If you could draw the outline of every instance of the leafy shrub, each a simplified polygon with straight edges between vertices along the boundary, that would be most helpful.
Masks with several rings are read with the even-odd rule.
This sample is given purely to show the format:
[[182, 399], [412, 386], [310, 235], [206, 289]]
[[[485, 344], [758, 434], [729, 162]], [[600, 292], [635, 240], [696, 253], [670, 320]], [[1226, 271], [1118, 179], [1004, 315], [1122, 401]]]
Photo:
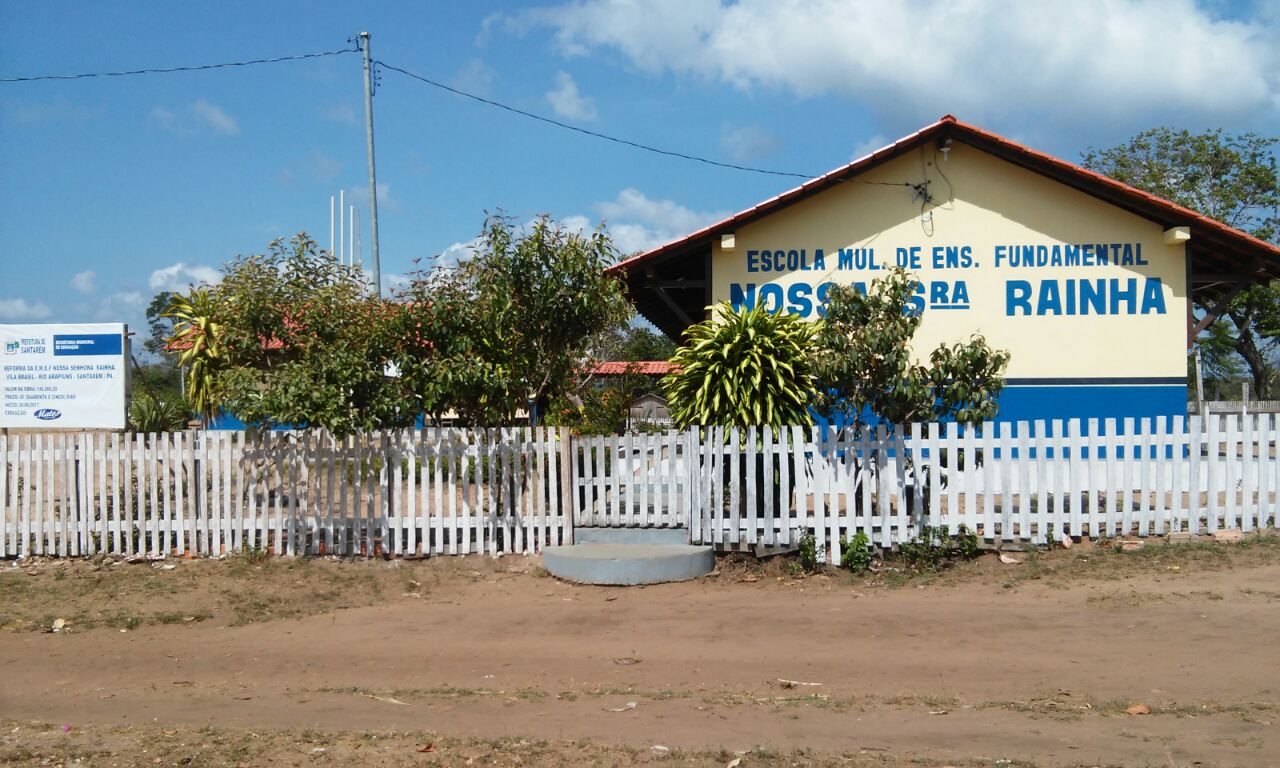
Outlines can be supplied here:
[[959, 558], [966, 560], [973, 559], [977, 557], [979, 553], [978, 546], [978, 539], [975, 533], [970, 531], [965, 524], [961, 524], [958, 528], [956, 539], [956, 552]]
[[870, 569], [872, 561], [869, 536], [863, 531], [858, 531], [850, 541], [842, 538], [841, 567], [856, 573], [864, 573]]
[[805, 531], [801, 536], [799, 541], [798, 548], [799, 565], [804, 572], [811, 573], [817, 571], [819, 564], [818, 560], [816, 538], [813, 533], [809, 531]]
[[897, 555], [909, 568], [919, 571], [934, 571], [954, 560], [972, 559], [978, 555], [978, 537], [964, 525], [959, 526], [954, 540], [950, 535], [945, 526], [934, 526], [924, 525], [913, 539], [900, 543]]
[[926, 571], [936, 570], [947, 558], [946, 546], [950, 543], [945, 527], [924, 525], [914, 538], [900, 543], [897, 555], [911, 570]]

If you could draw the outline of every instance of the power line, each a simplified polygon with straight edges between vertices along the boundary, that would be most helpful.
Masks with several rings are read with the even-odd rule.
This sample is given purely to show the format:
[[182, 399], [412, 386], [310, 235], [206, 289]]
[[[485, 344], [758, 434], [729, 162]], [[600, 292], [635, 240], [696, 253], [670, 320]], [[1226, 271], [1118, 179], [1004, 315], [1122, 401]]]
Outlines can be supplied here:
[[162, 68], [153, 68], [125, 71], [96, 72], [62, 75], [42, 75], [19, 77], [8, 77], [0, 78], [0, 83], [12, 83], [57, 80], [71, 80], [106, 77], [114, 77], [196, 71], [257, 65], [318, 58], [358, 52], [358, 48], [345, 48], [339, 50], [327, 51], [232, 62]]
[[[722, 162], [699, 156], [661, 148], [579, 127], [467, 92], [382, 61], [376, 61], [377, 65], [443, 90], [490, 106], [581, 134], [661, 155], [705, 164], [722, 168], [775, 176], [812, 179], [820, 175], [765, 169]], [[881, 182], [843, 179], [840, 181], [889, 186], [913, 186], [907, 183]]]
[[[580, 127], [461, 90], [408, 70], [379, 60], [374, 62], [375, 66], [387, 69], [434, 87], [483, 104], [580, 134], [660, 155], [727, 169], [760, 174], [809, 180], [822, 175], [760, 168], [723, 162], [692, 154], [662, 148]], [[360, 52], [360, 47], [232, 62], [120, 71], [95, 72], [60, 75], [43, 75], [12, 77], [0, 77], [0, 84], [45, 81], [69, 80], [174, 73], [240, 67], [319, 58]], [[857, 183], [873, 185], [914, 187], [919, 185], [903, 182], [881, 182], [851, 179], [838, 179], [845, 183]]]

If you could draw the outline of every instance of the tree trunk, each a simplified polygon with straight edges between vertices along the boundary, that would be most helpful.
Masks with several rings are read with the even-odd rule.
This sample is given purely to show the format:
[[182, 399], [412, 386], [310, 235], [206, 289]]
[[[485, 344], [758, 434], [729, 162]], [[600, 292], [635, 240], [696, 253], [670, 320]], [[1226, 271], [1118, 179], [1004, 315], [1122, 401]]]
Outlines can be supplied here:
[[1265, 357], [1258, 348], [1252, 333], [1242, 333], [1235, 343], [1235, 348], [1248, 365], [1253, 382], [1252, 389], [1254, 400], [1270, 400], [1269, 383], [1269, 370]]

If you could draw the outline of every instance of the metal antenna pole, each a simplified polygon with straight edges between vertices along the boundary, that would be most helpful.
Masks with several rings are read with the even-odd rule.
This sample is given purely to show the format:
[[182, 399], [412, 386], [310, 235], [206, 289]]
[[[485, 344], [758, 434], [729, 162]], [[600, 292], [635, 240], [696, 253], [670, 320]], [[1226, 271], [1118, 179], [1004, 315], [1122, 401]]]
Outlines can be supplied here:
[[361, 32], [358, 37], [363, 56], [366, 123], [370, 204], [372, 276], [376, 297], [380, 299], [382, 295], [378, 224], [373, 116], [373, 70], [371, 62], [370, 37], [369, 32]]

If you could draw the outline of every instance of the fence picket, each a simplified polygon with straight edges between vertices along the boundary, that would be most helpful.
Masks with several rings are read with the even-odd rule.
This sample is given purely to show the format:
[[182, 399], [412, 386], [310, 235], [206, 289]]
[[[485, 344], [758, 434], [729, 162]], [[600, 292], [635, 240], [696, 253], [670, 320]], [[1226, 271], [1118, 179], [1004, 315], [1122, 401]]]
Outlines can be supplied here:
[[991, 495], [995, 498], [995, 502], [1000, 539], [1004, 541], [1013, 541], [1013, 511], [1014, 479], [1012, 454], [1013, 450], [1013, 439], [1009, 431], [1015, 425], [1006, 422], [993, 425], [996, 432], [996, 445], [993, 457], [994, 465], [993, 469], [994, 481], [998, 487], [991, 490]]
[[1250, 414], [1243, 419], [1241, 456], [1242, 464], [1242, 488], [1241, 521], [1240, 527], [1242, 532], [1252, 532], [1257, 508], [1255, 500], [1258, 485], [1256, 431], [1257, 415]]
[[1239, 427], [1240, 417], [1236, 414], [1228, 414], [1226, 418], [1226, 439], [1224, 451], [1224, 456], [1226, 464], [1226, 475], [1224, 487], [1225, 495], [1225, 501], [1223, 509], [1225, 528], [1231, 530], [1238, 528], [1238, 520], [1239, 508], [1237, 491], [1240, 486], [1241, 478], [1240, 471], [1241, 465], [1239, 447]]
[[1017, 513], [1017, 538], [1038, 544], [1043, 538], [1043, 532], [1033, 532], [1032, 517], [1034, 486], [1037, 465], [1032, 456], [1032, 444], [1031, 424], [1026, 420], [1016, 422], [1015, 431], [1017, 435], [1019, 460], [1017, 464], [1020, 472], [1014, 472], [1018, 476]]
[[[917, 467], [927, 451], [927, 480], [924, 488], [927, 492], [927, 518], [924, 523], [935, 527], [944, 524], [943, 506], [944, 492], [941, 482], [941, 467], [943, 450], [937, 422], [929, 422], [927, 426], [927, 437], [926, 448], [917, 454]], [[950, 533], [956, 533], [953, 522], [948, 527]]]
[[730, 503], [726, 517], [726, 543], [734, 549], [739, 549], [743, 541], [742, 534], [744, 526], [743, 518], [748, 499], [745, 499], [747, 478], [743, 473], [745, 469], [745, 431], [741, 428], [730, 428], [729, 448], [730, 494]]
[[785, 532], [790, 526], [792, 499], [791, 466], [790, 456], [794, 450], [791, 440], [792, 432], [787, 426], [772, 432], [770, 449], [772, 454], [768, 462], [769, 473], [772, 474], [776, 465], [779, 481], [776, 496], [776, 515], [770, 520], [765, 532], [766, 537], [765, 544], [774, 547], [785, 538]]
[[1170, 442], [1171, 465], [1170, 470], [1171, 506], [1169, 518], [1169, 533], [1182, 532], [1185, 515], [1183, 502], [1187, 484], [1187, 475], [1182, 471], [1187, 462], [1185, 421], [1183, 416], [1174, 416], [1171, 424], [1172, 438]]
[[1155, 431], [1153, 435], [1155, 479], [1152, 484], [1154, 493], [1153, 506], [1153, 535], [1161, 536], [1165, 534], [1167, 525], [1168, 504], [1166, 495], [1169, 485], [1165, 475], [1168, 465], [1166, 455], [1169, 445], [1166, 417], [1160, 416], [1155, 419], [1154, 424]]
[[1276, 420], [1273, 414], [1260, 415], [1259, 432], [1260, 469], [1261, 479], [1259, 495], [1259, 508], [1257, 525], [1260, 530], [1269, 527], [1274, 516], [1275, 504], [1280, 503], [1280, 498], [1276, 498], [1277, 484], [1276, 471], [1280, 464], [1272, 452], [1272, 446], [1276, 441]]
[[747, 427], [744, 436], [744, 458], [739, 459], [742, 463], [746, 490], [742, 503], [742, 519], [739, 527], [735, 527], [735, 534], [743, 544], [754, 544], [758, 514], [759, 500], [758, 476], [757, 467], [758, 455], [757, 446], [758, 434], [755, 427]]

